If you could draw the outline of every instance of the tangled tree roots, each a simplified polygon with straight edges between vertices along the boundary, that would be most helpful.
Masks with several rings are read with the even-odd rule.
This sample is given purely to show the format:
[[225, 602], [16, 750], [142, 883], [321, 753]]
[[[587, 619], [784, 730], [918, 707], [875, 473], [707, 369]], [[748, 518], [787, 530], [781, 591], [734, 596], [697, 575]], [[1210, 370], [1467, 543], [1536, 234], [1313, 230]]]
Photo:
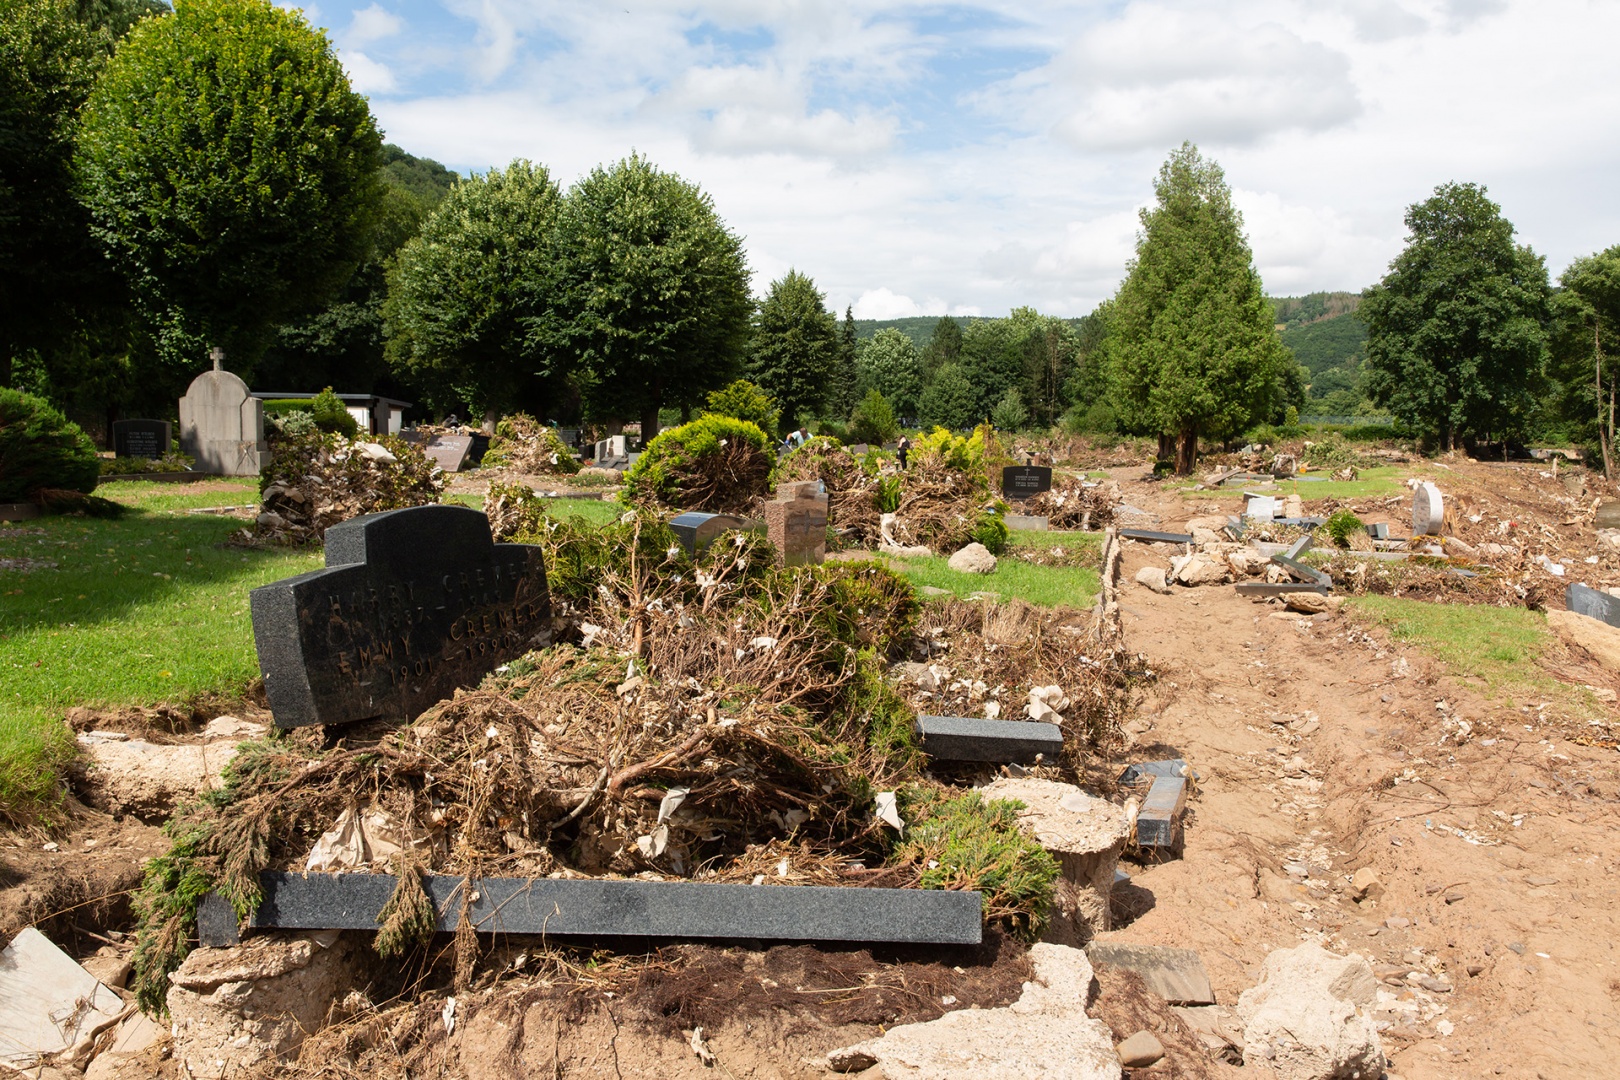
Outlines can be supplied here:
[[496, 426], [489, 448], [482, 460], [483, 468], [509, 468], [523, 474], [569, 476], [578, 472], [582, 465], [573, 452], [562, 441], [555, 430], [525, 413], [502, 418]]
[[779, 462], [774, 478], [776, 482], [821, 480], [829, 498], [829, 525], [836, 530], [844, 547], [875, 547], [879, 540], [881, 515], [878, 503], [878, 479], [869, 474], [848, 450], [831, 438], [817, 436], [790, 453]]
[[1100, 529], [1113, 522], [1115, 508], [1123, 501], [1120, 489], [1114, 481], [1091, 482], [1072, 477], [1068, 477], [1048, 491], [1037, 494], [1025, 504], [1030, 514], [1048, 517], [1051, 528], [1072, 530], [1083, 529]]
[[767, 490], [773, 462], [769, 441], [755, 424], [729, 417], [711, 414], [657, 436], [625, 476], [622, 498], [635, 505], [744, 515], [756, 510]]
[[262, 507], [252, 539], [290, 545], [319, 543], [330, 526], [360, 515], [439, 502], [445, 477], [419, 448], [392, 435], [352, 441], [339, 435], [313, 430], [304, 434], [282, 436], [273, 443], [273, 461], [261, 478]]

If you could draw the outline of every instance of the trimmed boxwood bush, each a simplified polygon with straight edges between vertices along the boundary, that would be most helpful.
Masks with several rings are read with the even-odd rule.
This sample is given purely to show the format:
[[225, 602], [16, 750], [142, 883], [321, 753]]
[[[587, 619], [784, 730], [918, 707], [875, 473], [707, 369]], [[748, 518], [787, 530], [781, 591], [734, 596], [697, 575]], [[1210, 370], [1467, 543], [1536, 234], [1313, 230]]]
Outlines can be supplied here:
[[742, 513], [754, 499], [767, 493], [773, 462], [769, 439], [756, 424], [730, 417], [711, 414], [656, 436], [626, 475], [621, 499], [626, 503], [719, 513]]
[[33, 500], [41, 490], [63, 490], [87, 494], [95, 490], [99, 475], [99, 465], [94, 445], [81, 428], [39, 396], [0, 387], [0, 503]]

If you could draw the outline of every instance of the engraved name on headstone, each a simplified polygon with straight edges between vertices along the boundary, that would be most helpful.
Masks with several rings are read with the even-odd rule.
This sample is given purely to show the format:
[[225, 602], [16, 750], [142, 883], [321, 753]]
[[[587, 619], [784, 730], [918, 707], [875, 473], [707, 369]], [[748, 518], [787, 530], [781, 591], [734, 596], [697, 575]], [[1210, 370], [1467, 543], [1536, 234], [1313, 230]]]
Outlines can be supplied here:
[[1003, 469], [1002, 482], [1003, 495], [1008, 499], [1023, 500], [1050, 489], [1052, 485], [1052, 468], [1040, 466], [1008, 466]]
[[446, 473], [458, 472], [467, 464], [473, 445], [473, 437], [466, 435], [434, 435], [423, 447], [424, 453]]
[[531, 545], [493, 543], [486, 515], [465, 506], [433, 505], [366, 515], [334, 526], [326, 532], [326, 568], [253, 589], [250, 599], [255, 641], [271, 710], [279, 727], [336, 724], [377, 717], [407, 720], [461, 688], [476, 685], [490, 670], [549, 642], [549, 604], [541, 548]]
[[114, 449], [116, 457], [159, 459], [169, 452], [171, 441], [171, 425], [166, 421], [146, 419], [117, 420], [112, 424]]

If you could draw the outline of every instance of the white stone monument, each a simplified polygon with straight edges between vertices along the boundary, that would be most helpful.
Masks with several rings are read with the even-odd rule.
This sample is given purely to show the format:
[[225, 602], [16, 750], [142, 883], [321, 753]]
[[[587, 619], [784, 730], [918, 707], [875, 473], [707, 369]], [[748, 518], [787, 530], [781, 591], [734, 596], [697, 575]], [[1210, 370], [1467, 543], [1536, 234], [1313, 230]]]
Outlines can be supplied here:
[[210, 352], [215, 366], [192, 381], [185, 396], [179, 401], [180, 443], [182, 451], [195, 459], [194, 471], [213, 475], [256, 476], [271, 459], [264, 435], [263, 402], [250, 395], [246, 384], [236, 375], [222, 369], [223, 352], [217, 347]]

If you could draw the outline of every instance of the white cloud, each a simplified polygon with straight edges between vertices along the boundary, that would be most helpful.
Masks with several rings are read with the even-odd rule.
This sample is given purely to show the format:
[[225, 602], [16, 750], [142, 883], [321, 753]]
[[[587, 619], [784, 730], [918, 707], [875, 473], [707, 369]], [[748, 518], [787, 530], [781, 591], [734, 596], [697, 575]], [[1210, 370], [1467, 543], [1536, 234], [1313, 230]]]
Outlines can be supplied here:
[[388, 66], [373, 59], [366, 54], [357, 50], [348, 49], [341, 51], [341, 59], [354, 90], [363, 95], [392, 93], [397, 87], [396, 79]]
[[803, 76], [761, 66], [697, 67], [683, 73], [672, 87], [647, 104], [650, 112], [682, 119], [699, 148], [724, 153], [783, 152], [837, 158], [864, 157], [890, 148], [897, 126], [893, 119], [864, 108], [849, 116], [831, 109], [809, 110], [809, 88]]
[[404, 28], [404, 21], [375, 2], [369, 6], [354, 12], [349, 28], [342, 34], [345, 45], [359, 47], [398, 35]]

